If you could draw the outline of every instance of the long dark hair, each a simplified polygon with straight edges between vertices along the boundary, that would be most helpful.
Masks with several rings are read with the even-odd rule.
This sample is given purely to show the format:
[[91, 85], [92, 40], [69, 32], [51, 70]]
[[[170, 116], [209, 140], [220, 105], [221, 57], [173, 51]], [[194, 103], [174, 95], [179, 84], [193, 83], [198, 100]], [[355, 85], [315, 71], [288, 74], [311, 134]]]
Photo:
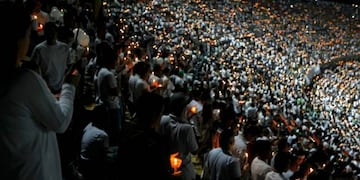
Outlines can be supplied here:
[[[17, 1], [13, 2], [6, 1], [4, 2], [0, 2], [0, 22], [5, 25], [2, 29], [2, 31], [0, 34], [1, 44], [0, 51], [1, 57], [0, 64], [1, 62], [0, 69], [0, 84], [1, 82], [3, 87], [6, 87], [11, 80], [13, 73], [16, 72], [17, 66], [17, 61], [19, 50], [18, 41], [26, 36], [27, 31], [30, 26], [31, 22], [30, 12], [25, 6], [24, 4]], [[0, 90], [0, 94], [4, 94], [4, 89], [2, 88]], [[11, 16], [12, 14], [16, 14], [15, 16]]]

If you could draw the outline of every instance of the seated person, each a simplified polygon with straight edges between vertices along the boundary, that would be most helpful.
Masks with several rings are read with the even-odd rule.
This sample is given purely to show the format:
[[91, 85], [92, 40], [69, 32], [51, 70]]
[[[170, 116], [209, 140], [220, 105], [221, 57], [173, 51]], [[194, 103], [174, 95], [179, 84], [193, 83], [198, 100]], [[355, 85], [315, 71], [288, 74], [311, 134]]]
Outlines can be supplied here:
[[81, 141], [81, 146], [79, 167], [79, 171], [83, 175], [85, 179], [103, 179], [105, 175], [104, 170], [105, 170], [104, 166], [106, 163], [106, 154], [109, 147], [109, 139], [108, 135], [104, 130], [104, 123], [103, 118], [99, 117], [98, 109], [95, 108], [92, 113], [91, 119], [88, 125], [84, 128], [83, 135]]

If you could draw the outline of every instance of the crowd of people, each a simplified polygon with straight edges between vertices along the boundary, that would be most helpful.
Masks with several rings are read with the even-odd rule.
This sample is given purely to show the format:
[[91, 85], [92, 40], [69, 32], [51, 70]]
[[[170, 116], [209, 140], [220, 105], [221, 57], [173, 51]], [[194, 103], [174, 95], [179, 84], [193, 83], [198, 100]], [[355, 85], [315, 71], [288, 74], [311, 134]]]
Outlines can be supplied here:
[[[24, 77], [22, 86], [16, 86], [18, 82], [0, 78], [13, 89], [11, 96], [6, 88], [1, 88], [1, 114], [7, 120], [0, 122], [2, 129], [0, 151], [6, 162], [0, 163], [0, 177], [24, 179], [35, 169], [34, 179], [114, 179], [131, 177], [135, 179], [146, 177], [172, 179], [316, 179], [358, 179], [360, 175], [360, 136], [358, 131], [360, 116], [360, 76], [359, 47], [360, 29], [358, 5], [319, 1], [218, 1], [182, 0], [124, 1], [105, 1], [85, 2], [27, 0], [24, 11], [31, 17], [23, 25], [29, 25], [29, 41], [23, 52], [17, 52], [17, 65], [8, 64], [1, 77], [8, 77], [6, 73], [14, 74], [17, 79]], [[18, 133], [26, 127], [14, 124], [13, 105], [20, 111], [33, 123], [25, 128], [36, 128], [30, 140], [29, 133]], [[16, 90], [31, 88], [36, 88], [36, 98], [43, 97], [41, 102]], [[26, 28], [14, 24], [19, 30], [15, 36], [21, 40], [25, 35]], [[45, 156], [30, 158], [36, 151], [45, 151]], [[28, 111], [15, 101], [23, 97], [24, 104]], [[18, 146], [11, 142], [16, 141], [25, 141]], [[57, 162], [56, 166], [46, 164], [53, 160]], [[30, 152], [27, 157], [21, 156], [22, 152]], [[175, 168], [174, 156], [180, 166]], [[10, 53], [6, 58], [15, 60]], [[26, 166], [22, 167], [23, 160], [27, 161]], [[31, 151], [24, 146], [30, 144]]]

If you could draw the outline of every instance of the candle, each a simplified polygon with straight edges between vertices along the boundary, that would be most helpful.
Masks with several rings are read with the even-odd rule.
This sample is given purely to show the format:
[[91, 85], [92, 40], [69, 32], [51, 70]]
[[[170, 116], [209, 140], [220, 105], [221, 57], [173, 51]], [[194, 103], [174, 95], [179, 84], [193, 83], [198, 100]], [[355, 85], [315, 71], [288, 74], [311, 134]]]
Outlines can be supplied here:
[[190, 109], [190, 110], [194, 115], [197, 111], [197, 107], [196, 106], [192, 106]]
[[180, 168], [181, 164], [182, 164], [182, 160], [176, 156], [180, 155], [179, 154], [179, 152], [177, 152], [175, 153], [170, 155], [170, 162], [171, 166], [174, 170], [173, 174], [174, 176], [179, 175], [182, 173], [182, 172], [177, 169]]

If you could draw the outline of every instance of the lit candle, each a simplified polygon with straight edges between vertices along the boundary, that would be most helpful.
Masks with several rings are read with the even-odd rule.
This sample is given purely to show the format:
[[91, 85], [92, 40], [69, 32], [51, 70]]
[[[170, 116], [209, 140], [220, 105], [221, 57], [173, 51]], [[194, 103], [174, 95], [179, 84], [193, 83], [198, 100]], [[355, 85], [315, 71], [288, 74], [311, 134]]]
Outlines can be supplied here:
[[197, 111], [197, 110], [196, 106], [192, 106], [190, 109], [190, 110], [194, 115]]
[[182, 172], [178, 170], [178, 167], [179, 169], [182, 163], [182, 160], [180, 160], [182, 159], [175, 157], [179, 155], [179, 152], [175, 153], [170, 155], [170, 162], [171, 166], [174, 170], [173, 175], [180, 175]]

